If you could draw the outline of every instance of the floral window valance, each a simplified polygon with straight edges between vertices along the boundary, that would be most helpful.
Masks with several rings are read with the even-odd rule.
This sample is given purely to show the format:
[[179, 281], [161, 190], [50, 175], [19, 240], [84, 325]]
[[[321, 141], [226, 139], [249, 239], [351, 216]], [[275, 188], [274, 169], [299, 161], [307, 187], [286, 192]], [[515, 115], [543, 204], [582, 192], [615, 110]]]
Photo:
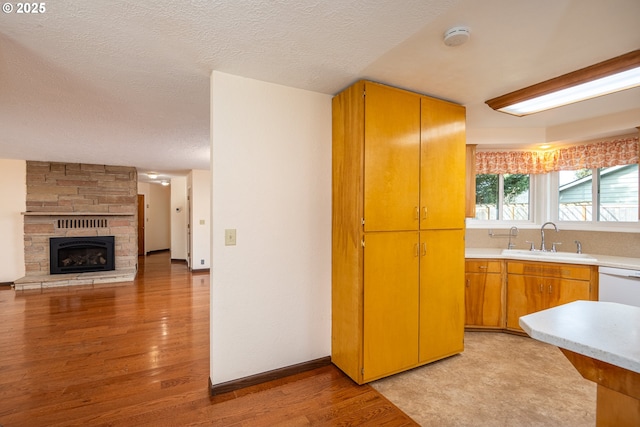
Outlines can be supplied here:
[[501, 174], [505, 173], [532, 174], [538, 174], [563, 170], [576, 170], [584, 168], [597, 168], [638, 163], [639, 153], [639, 137], [631, 137], [623, 139], [580, 145], [546, 151], [476, 152], [476, 174]]

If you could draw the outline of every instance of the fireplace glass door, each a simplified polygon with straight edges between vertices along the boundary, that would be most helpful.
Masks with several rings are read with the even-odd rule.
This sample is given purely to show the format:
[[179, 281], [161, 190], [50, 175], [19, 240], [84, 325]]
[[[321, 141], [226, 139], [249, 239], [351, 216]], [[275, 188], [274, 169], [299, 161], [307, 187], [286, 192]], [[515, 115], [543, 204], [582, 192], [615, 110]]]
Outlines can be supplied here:
[[100, 271], [107, 271], [115, 269], [114, 245], [114, 236], [98, 236], [94, 237], [76, 237], [50, 238], [50, 274], [59, 274]]

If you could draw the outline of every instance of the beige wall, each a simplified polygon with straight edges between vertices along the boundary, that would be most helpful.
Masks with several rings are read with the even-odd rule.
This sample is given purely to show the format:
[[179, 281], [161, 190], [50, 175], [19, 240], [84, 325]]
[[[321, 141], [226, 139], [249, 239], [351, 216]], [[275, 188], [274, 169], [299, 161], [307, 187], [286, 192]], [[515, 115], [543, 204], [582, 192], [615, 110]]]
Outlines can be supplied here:
[[0, 236], [2, 236], [2, 245], [0, 245], [0, 283], [8, 283], [25, 276], [24, 255], [23, 217], [21, 213], [26, 210], [26, 162], [22, 160], [14, 160], [0, 159], [0, 192], [2, 199], [0, 206]]
[[[213, 71], [211, 81], [211, 104], [212, 160], [211, 177], [212, 211], [211, 236], [212, 240], [210, 365], [212, 385], [328, 356], [331, 348], [331, 96], [239, 77]], [[236, 246], [225, 246], [225, 229], [237, 229]]]
[[187, 177], [176, 177], [171, 179], [170, 192], [170, 251], [172, 260], [187, 260], [187, 232], [188, 218], [187, 183]]
[[211, 197], [211, 173], [207, 170], [192, 170], [188, 177], [188, 187], [191, 188], [191, 194], [192, 208], [190, 213], [191, 217], [192, 231], [191, 245], [192, 269], [196, 270], [201, 269], [207, 269], [211, 268]]
[[[546, 247], [550, 248], [552, 242], [562, 242], [558, 250], [564, 252], [576, 252], [575, 240], [579, 240], [582, 244], [583, 253], [640, 258], [640, 233], [591, 231], [564, 230], [559, 226], [560, 230], [557, 234], [549, 225], [545, 230]], [[507, 248], [508, 237], [489, 237], [489, 229], [466, 229], [466, 248]], [[540, 247], [541, 235], [539, 227], [534, 229], [519, 229], [517, 238], [513, 240], [517, 249], [528, 249], [529, 245], [526, 241], [534, 241], [536, 249]], [[509, 230], [496, 228], [492, 230], [496, 234], [507, 235]]]

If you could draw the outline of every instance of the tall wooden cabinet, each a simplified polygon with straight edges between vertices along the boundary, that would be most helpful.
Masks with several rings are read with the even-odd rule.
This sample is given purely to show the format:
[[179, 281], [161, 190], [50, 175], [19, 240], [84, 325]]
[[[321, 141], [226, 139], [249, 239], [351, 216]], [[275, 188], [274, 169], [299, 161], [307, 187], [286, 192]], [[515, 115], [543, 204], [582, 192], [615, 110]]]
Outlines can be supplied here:
[[332, 329], [332, 361], [355, 381], [361, 384], [461, 352], [463, 348], [464, 312], [465, 107], [418, 94], [366, 81], [359, 81], [333, 98]]

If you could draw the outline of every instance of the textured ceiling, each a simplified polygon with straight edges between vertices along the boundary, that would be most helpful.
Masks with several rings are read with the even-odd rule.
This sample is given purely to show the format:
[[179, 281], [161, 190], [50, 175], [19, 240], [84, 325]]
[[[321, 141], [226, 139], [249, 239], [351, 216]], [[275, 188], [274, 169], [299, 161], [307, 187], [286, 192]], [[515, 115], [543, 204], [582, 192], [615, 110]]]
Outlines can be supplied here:
[[[209, 75], [214, 70], [333, 95], [359, 78], [372, 79], [459, 102], [467, 106], [470, 143], [524, 145], [547, 140], [579, 138], [632, 131], [631, 118], [640, 117], [640, 89], [518, 119], [491, 110], [483, 103], [486, 99], [640, 48], [640, 0], [539, 0], [532, 2], [505, 0], [356, 0], [274, 1], [238, 0], [177, 2], [173, 1], [63, 0], [45, 3], [47, 10], [42, 14], [2, 13], [0, 21], [0, 158], [130, 165], [175, 176], [191, 169], [209, 169]], [[462, 24], [471, 27], [471, 41], [453, 49], [442, 44], [442, 34], [449, 27]]]

